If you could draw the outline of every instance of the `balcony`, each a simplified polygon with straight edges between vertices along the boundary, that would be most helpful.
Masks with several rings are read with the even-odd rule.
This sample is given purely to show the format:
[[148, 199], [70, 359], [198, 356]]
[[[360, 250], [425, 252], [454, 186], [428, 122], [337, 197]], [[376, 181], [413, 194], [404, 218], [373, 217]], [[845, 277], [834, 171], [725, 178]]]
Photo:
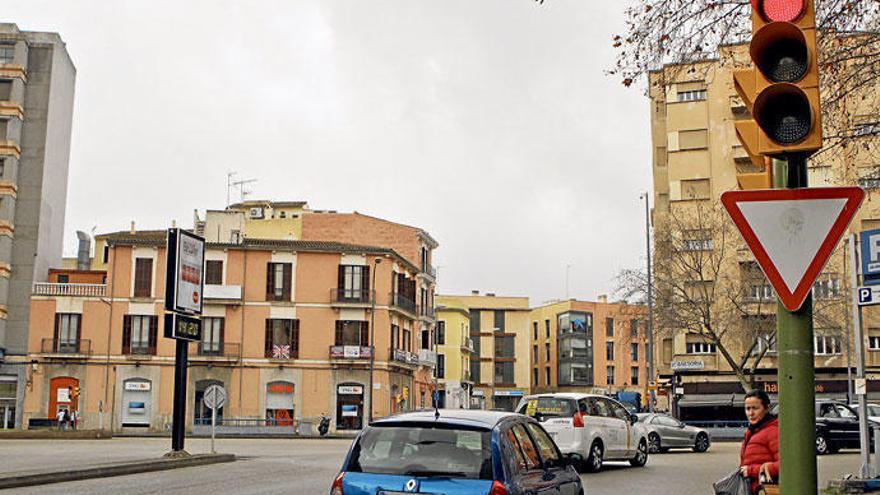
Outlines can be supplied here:
[[375, 297], [375, 292], [364, 289], [353, 289], [337, 288], [331, 290], [331, 305], [339, 307], [366, 307], [370, 306], [372, 302], [371, 297]]
[[437, 356], [435, 352], [431, 350], [427, 349], [420, 349], [418, 355], [419, 364], [423, 366], [433, 367], [436, 366]]
[[104, 297], [106, 292], [106, 284], [81, 284], [59, 283], [35, 283], [33, 287], [33, 295], [46, 296], [65, 296], [88, 297]]
[[152, 359], [152, 357], [156, 355], [156, 348], [144, 345], [138, 345], [136, 346], [132, 346], [123, 349], [123, 353], [127, 359], [141, 360], [145, 360]]
[[3, 116], [17, 118], [23, 121], [24, 117], [23, 107], [19, 104], [12, 101], [6, 100], [2, 100], [0, 103], [0, 116]]
[[62, 340], [50, 338], [43, 338], [41, 344], [41, 354], [65, 355], [87, 356], [92, 354], [91, 344], [91, 340]]
[[432, 281], [436, 281], [436, 268], [431, 265], [427, 263], [422, 263], [421, 270], [418, 275], [431, 280]]
[[413, 318], [417, 315], [417, 307], [414, 301], [398, 293], [392, 293], [389, 294], [391, 303], [391, 308], [403, 313], [406, 316]]
[[190, 360], [215, 360], [236, 361], [241, 358], [241, 344], [237, 343], [213, 342], [198, 342], [195, 355], [190, 355]]
[[390, 349], [389, 354], [393, 362], [414, 366], [419, 364], [419, 358], [416, 354], [400, 349]]
[[433, 322], [435, 319], [435, 310], [433, 306], [418, 305], [418, 314], [420, 319], [430, 322]]
[[460, 346], [461, 350], [465, 352], [475, 353], [474, 343], [472, 338], [464, 338]]
[[242, 287], [239, 285], [204, 285], [204, 301], [223, 304], [240, 304], [242, 299]]
[[335, 345], [329, 347], [329, 353], [330, 359], [349, 360], [369, 360], [372, 355], [372, 348], [367, 346], [347, 346]]

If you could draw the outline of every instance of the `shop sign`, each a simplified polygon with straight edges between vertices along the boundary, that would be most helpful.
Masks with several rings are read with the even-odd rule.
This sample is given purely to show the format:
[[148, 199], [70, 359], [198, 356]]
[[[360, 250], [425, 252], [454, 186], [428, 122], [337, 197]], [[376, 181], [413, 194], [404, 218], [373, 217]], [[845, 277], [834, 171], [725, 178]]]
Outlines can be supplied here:
[[494, 392], [494, 396], [499, 397], [521, 397], [525, 394], [524, 393], [523, 391], [513, 390], [511, 391], [496, 391]]
[[285, 394], [293, 394], [293, 384], [268, 384], [268, 393]]
[[484, 392], [481, 390], [473, 390], [472, 392], [472, 396], [477, 397], [482, 397], [484, 396]]
[[[763, 382], [763, 389], [765, 393], [772, 394], [779, 394], [779, 388], [778, 383], [774, 382]], [[815, 393], [826, 393], [826, 385], [822, 383], [815, 383]]]
[[70, 388], [57, 388], [57, 402], [63, 402], [65, 403], [70, 402]]
[[166, 275], [165, 310], [195, 315], [202, 314], [203, 292], [205, 239], [179, 228], [173, 228], [168, 231], [166, 250]]
[[701, 360], [696, 360], [692, 361], [673, 361], [671, 364], [671, 369], [674, 371], [686, 371], [703, 370], [705, 367], [705, 362]]
[[145, 382], [135, 381], [133, 382], [125, 382], [125, 391], [151, 391], [151, 382]]
[[344, 386], [340, 385], [342, 386], [338, 386], [338, 395], [359, 395], [363, 393], [363, 386]]

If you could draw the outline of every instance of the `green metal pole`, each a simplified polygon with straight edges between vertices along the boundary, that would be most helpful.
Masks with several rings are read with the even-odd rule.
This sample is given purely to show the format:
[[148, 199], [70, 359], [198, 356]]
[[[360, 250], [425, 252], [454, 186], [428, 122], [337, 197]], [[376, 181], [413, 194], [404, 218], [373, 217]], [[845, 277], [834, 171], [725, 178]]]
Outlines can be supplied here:
[[[780, 493], [784, 495], [817, 495], [818, 485], [815, 445], [815, 388], [812, 295], [810, 295], [799, 310], [790, 312], [779, 302], [777, 312], [777, 332], [780, 440]], [[774, 172], [778, 169], [788, 169], [774, 177], [774, 186], [778, 187], [778, 181], [785, 181], [784, 188], [807, 188], [807, 176], [806, 159], [802, 157], [790, 157], [785, 168], [774, 159]]]

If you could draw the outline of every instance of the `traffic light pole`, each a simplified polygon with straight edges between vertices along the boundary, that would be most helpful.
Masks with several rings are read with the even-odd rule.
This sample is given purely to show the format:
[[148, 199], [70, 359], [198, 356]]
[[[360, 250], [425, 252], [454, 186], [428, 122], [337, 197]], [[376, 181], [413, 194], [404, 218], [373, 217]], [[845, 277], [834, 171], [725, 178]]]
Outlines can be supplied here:
[[173, 408], [172, 421], [172, 454], [187, 455], [184, 449], [185, 435], [185, 414], [187, 379], [188, 341], [179, 339], [176, 342], [176, 353], [174, 379]]
[[[777, 312], [777, 333], [780, 445], [780, 494], [816, 495], [818, 486], [815, 441], [815, 388], [812, 296], [809, 295], [799, 310], [790, 312], [779, 302]], [[807, 187], [807, 175], [806, 158], [801, 156], [790, 156], [787, 164], [774, 159], [774, 186], [791, 189]]]

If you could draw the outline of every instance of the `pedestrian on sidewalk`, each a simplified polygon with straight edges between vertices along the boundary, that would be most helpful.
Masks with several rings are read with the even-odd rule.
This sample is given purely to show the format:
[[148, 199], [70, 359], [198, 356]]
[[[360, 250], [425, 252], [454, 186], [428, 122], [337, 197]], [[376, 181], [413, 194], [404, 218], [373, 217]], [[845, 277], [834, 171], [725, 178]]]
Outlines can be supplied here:
[[752, 390], [745, 395], [745, 411], [749, 424], [741, 449], [740, 470], [743, 476], [749, 479], [753, 493], [757, 491], [762, 475], [771, 480], [777, 480], [779, 476], [779, 434], [777, 417], [770, 413], [770, 398], [763, 390]]
[[59, 409], [56, 416], [56, 421], [58, 430], [60, 431], [64, 429], [65, 411], [64, 409]]
[[78, 423], [80, 419], [80, 415], [77, 409], [74, 409], [71, 414], [71, 418], [70, 419], [72, 427], [72, 428], [75, 432], [77, 429]]

